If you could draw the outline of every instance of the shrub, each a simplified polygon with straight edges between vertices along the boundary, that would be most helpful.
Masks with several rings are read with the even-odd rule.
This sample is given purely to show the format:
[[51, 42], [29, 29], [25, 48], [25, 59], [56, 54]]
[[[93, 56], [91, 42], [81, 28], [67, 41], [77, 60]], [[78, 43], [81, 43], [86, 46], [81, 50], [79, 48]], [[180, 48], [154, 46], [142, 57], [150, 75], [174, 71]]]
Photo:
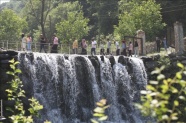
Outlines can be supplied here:
[[174, 122], [183, 122], [182, 115], [185, 111], [186, 107], [186, 105], [183, 105], [186, 99], [185, 100], [186, 88], [186, 81], [182, 79], [183, 75], [186, 75], [186, 67], [185, 67], [180, 63], [177, 64], [180, 69], [173, 78], [167, 78], [162, 74], [161, 73], [165, 66], [163, 66], [160, 68], [158, 68], [151, 73], [153, 74], [157, 74], [157, 81], [150, 81], [150, 82], [147, 86], [147, 90], [145, 90], [141, 91], [142, 96], [141, 97], [141, 103], [135, 104], [138, 109], [140, 109], [141, 113], [145, 116], [147, 116], [154, 117], [157, 121], [158, 122], [165, 122], [169, 123]]
[[30, 113], [30, 115], [26, 116], [25, 112], [26, 112], [23, 106], [23, 103], [21, 99], [25, 97], [25, 91], [22, 89], [23, 85], [21, 80], [19, 79], [18, 74], [22, 73], [21, 72], [21, 70], [16, 68], [17, 64], [19, 64], [19, 62], [18, 62], [13, 59], [14, 60], [9, 61], [10, 63], [10, 67], [12, 70], [13, 71], [8, 71], [7, 74], [11, 75], [13, 78], [11, 82], [9, 82], [10, 84], [10, 89], [8, 89], [6, 90], [8, 94], [8, 100], [14, 101], [15, 103], [13, 110], [12, 108], [11, 110], [13, 114], [13, 115], [9, 117], [12, 121], [14, 123], [32, 123], [33, 121], [33, 116], [38, 116], [38, 111], [44, 108], [43, 107], [43, 106], [39, 104], [39, 102], [34, 98], [28, 99], [30, 103], [30, 108], [28, 110]]

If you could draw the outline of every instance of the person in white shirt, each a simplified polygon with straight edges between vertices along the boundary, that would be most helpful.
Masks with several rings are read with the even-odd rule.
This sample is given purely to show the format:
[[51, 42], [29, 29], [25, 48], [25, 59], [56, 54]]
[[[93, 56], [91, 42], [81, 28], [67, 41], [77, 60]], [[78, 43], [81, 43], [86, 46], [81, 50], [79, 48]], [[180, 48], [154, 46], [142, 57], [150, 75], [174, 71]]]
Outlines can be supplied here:
[[94, 41], [94, 38], [92, 38], [92, 42], [91, 55], [96, 55], [96, 47], [97, 43], [95, 39]]
[[115, 42], [116, 48], [116, 56], [120, 54], [119, 42], [117, 41]]

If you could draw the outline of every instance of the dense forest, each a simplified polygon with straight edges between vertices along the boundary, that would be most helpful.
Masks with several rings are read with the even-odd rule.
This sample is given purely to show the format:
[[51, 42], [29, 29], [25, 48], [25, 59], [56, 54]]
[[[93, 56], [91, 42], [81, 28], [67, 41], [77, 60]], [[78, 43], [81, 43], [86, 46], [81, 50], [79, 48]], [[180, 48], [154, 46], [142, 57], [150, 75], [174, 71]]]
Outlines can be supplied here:
[[145, 30], [147, 39], [149, 42], [157, 36], [165, 36], [168, 28], [171, 28], [176, 21], [182, 22], [184, 28], [186, 24], [186, 1], [184, 0], [117, 0], [104, 0], [100, 1], [96, 0], [10, 0], [10, 2], [1, 4], [0, 7], [0, 29], [1, 33], [0, 36], [0, 40], [19, 40], [22, 32], [29, 34], [37, 41], [38, 36], [42, 33], [48, 40], [49, 43], [54, 32], [59, 37], [62, 42], [66, 43], [75, 39], [81, 40], [83, 38], [89, 40], [93, 37], [96, 37], [98, 41], [106, 38], [110, 38], [116, 40], [122, 40], [124, 36], [128, 35], [131, 36], [135, 36], [137, 30]]

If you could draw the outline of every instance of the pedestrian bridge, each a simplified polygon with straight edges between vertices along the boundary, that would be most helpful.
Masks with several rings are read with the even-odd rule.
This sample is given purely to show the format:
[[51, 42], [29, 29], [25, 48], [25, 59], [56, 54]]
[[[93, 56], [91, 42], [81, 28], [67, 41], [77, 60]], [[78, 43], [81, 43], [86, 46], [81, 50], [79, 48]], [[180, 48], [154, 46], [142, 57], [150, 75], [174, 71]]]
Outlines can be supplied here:
[[[0, 48], [6, 50], [10, 50], [21, 51], [21, 42], [17, 42], [3, 41], [5, 42], [0, 42]], [[67, 54], [73, 54], [72, 45], [73, 44], [67, 45], [59, 44], [58, 47], [58, 53]], [[31, 45], [32, 52], [39, 52], [40, 50], [40, 43], [34, 43], [34, 41]], [[52, 45], [51, 43], [45, 43], [44, 45], [45, 49], [47, 52], [48, 53], [52, 52], [51, 51]], [[114, 44], [113, 43], [111, 49], [111, 53], [112, 55], [116, 54], [115, 51], [116, 53], [116, 48]], [[87, 55], [91, 55], [91, 44], [88, 44], [87, 51]], [[99, 55], [100, 53], [100, 49], [99, 45], [96, 49], [96, 54]], [[78, 48], [78, 53], [76, 54], [81, 54], [82, 50], [80, 45]], [[106, 50], [107, 48], [105, 44], [104, 48], [106, 52]], [[44, 50], [43, 50], [40, 52], [44, 52]]]

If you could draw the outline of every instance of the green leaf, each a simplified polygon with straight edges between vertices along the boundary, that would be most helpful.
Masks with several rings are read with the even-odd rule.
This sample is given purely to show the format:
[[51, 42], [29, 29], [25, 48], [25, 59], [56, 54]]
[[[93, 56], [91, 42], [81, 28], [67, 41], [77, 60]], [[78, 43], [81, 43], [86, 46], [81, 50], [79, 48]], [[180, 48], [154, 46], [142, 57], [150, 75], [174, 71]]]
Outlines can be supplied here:
[[180, 63], [177, 63], [177, 66], [183, 69], [184, 67], [184, 65]]
[[176, 75], [177, 78], [180, 79], [182, 78], [182, 76], [180, 72], [177, 72]]
[[179, 96], [179, 99], [184, 100], [185, 100], [185, 97], [183, 96]]
[[176, 100], [175, 99], [174, 104], [175, 106], [179, 106], [179, 102]]
[[157, 69], [151, 72], [152, 76], [154, 74], [160, 74], [161, 73], [160, 69]]
[[99, 121], [103, 121], [107, 120], [108, 116], [104, 116], [98, 119]]
[[151, 86], [152, 85], [147, 85], [147, 89], [149, 90], [156, 91], [155, 87]]
[[21, 73], [21, 70], [20, 69], [16, 69], [15, 72], [16, 73]]
[[104, 112], [103, 108], [97, 107], [94, 109], [94, 112], [99, 113], [104, 113]]
[[91, 119], [91, 122], [94, 123], [99, 123], [99, 122], [93, 119]]
[[9, 61], [11, 64], [12, 64], [16, 61], [13, 59]]
[[152, 81], [152, 80], [148, 83], [155, 85], [156, 85], [160, 82], [156, 81]]
[[93, 116], [98, 117], [106, 116], [104, 114], [100, 113], [94, 113]]
[[166, 77], [162, 74], [160, 74], [157, 76], [157, 80], [161, 80], [165, 78]]

